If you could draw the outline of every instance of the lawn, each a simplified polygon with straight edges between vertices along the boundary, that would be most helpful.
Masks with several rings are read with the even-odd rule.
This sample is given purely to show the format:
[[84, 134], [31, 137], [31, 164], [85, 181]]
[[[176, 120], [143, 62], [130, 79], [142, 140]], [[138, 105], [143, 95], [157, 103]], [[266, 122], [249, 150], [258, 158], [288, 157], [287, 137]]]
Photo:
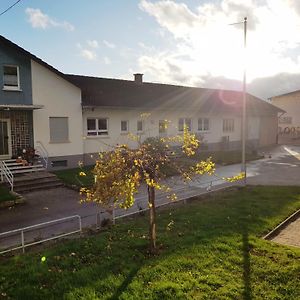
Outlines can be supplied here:
[[2, 185], [0, 185], [0, 203], [5, 201], [14, 200], [16, 199], [16, 196], [12, 195], [9, 191], [8, 188]]
[[[85, 186], [90, 186], [93, 184], [94, 180], [93, 173], [92, 175], [92, 170], [93, 166], [88, 166], [81, 168], [77, 168], [62, 170], [57, 171], [53, 172], [53, 173], [57, 175], [57, 177], [67, 184], [76, 186], [80, 187]], [[80, 172], [84, 172], [87, 176], [79, 176]]]
[[[158, 256], [150, 256], [147, 251], [148, 239], [147, 216], [142, 216], [120, 222], [109, 230], [87, 238], [62, 242], [43, 251], [0, 260], [0, 298], [7, 299], [155, 299], [280, 299], [292, 300], [300, 299], [300, 249], [280, 245], [260, 239], [262, 236], [295, 210], [300, 208], [300, 187], [250, 187], [234, 191], [224, 192], [217, 195], [210, 195], [207, 199], [159, 211], [158, 218], [158, 240], [160, 251]], [[44, 262], [40, 261], [42, 257], [46, 258]]]

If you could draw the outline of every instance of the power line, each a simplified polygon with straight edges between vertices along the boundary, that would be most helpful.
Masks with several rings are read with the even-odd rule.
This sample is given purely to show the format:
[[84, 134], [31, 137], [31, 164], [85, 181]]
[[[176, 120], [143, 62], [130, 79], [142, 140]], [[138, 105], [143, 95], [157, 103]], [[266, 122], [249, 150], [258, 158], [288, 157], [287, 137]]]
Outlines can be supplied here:
[[1, 16], [7, 12], [20, 2], [22, 0], [19, 0], [17, 1], [9, 7], [2, 12], [0, 13], [0, 17]]

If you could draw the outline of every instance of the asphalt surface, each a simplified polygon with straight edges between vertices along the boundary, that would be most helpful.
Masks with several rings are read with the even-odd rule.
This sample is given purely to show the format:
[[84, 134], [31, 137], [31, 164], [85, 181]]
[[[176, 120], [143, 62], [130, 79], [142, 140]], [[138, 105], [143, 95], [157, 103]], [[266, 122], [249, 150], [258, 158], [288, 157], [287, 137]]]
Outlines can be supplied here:
[[[17, 206], [12, 209], [0, 209], [0, 234], [12, 230], [75, 215], [80, 215], [83, 227], [91, 226], [101, 222], [100, 218], [108, 217], [107, 213], [96, 216], [102, 211], [98, 206], [92, 203], [79, 204], [80, 197], [78, 192], [62, 187], [57, 189], [38, 191], [26, 194], [26, 204]], [[300, 185], [300, 146], [290, 146], [278, 146], [270, 150], [265, 152], [265, 158], [247, 164], [247, 184], [258, 185]], [[218, 167], [216, 172], [218, 176], [206, 176], [198, 177], [187, 185], [182, 182], [178, 177], [171, 178], [167, 180], [167, 184], [172, 187], [179, 200], [202, 194], [213, 190], [222, 188], [229, 185], [219, 178], [233, 176], [239, 173], [241, 168], [240, 164]], [[60, 222], [54, 225], [25, 231], [25, 242], [53, 236], [52, 235], [79, 229], [78, 218], [64, 222]], [[146, 189], [142, 188], [136, 199], [135, 205], [127, 211], [119, 209], [115, 209], [115, 216], [119, 217], [125, 214], [136, 212], [147, 208], [147, 196]], [[20, 232], [7, 238], [0, 235], [0, 250], [15, 243], [20, 240]], [[157, 192], [157, 205], [162, 205], [170, 201], [166, 196], [166, 194]]]

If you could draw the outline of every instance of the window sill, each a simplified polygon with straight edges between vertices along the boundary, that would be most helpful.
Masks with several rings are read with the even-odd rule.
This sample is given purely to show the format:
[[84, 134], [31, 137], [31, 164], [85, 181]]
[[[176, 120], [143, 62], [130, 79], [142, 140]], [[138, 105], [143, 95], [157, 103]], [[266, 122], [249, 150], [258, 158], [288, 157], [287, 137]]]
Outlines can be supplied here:
[[121, 132], [120, 135], [125, 136], [126, 136], [130, 133], [128, 132]]
[[3, 91], [18, 92], [22, 92], [22, 89], [18, 88], [15, 88], [3, 87], [2, 91], [3, 89]]
[[96, 136], [86, 136], [86, 139], [107, 139], [111, 137], [108, 135], [98, 135]]
[[71, 143], [71, 141], [67, 140], [65, 141], [49, 141], [49, 144], [58, 144]]

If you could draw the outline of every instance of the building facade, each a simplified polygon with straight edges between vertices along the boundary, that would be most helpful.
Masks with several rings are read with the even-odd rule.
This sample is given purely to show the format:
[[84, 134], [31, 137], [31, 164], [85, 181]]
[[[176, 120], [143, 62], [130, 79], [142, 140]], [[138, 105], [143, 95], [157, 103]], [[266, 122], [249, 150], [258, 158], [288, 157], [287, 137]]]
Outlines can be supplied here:
[[[181, 133], [185, 125], [201, 139], [203, 150], [233, 150], [241, 148], [241, 92], [198, 88], [143, 82], [142, 74], [135, 74], [134, 80], [121, 80], [64, 74], [12, 42], [0, 36], [0, 64], [2, 75], [0, 94], [0, 160], [20, 156], [25, 149], [33, 148], [49, 159], [48, 169], [53, 169], [77, 166], [78, 162], [92, 163], [98, 152], [109, 150], [114, 145], [126, 143], [135, 148], [135, 142], [128, 138], [129, 133], [140, 136], [141, 140], [155, 136], [173, 136]], [[277, 113], [283, 111], [251, 95], [247, 95], [247, 147], [249, 151], [264, 146], [275, 144], [277, 137]]]
[[280, 114], [278, 120], [278, 142], [282, 144], [290, 143], [295, 144], [300, 144], [300, 91], [296, 91], [281, 95], [275, 96], [270, 99], [271, 103], [285, 111], [285, 113]]

